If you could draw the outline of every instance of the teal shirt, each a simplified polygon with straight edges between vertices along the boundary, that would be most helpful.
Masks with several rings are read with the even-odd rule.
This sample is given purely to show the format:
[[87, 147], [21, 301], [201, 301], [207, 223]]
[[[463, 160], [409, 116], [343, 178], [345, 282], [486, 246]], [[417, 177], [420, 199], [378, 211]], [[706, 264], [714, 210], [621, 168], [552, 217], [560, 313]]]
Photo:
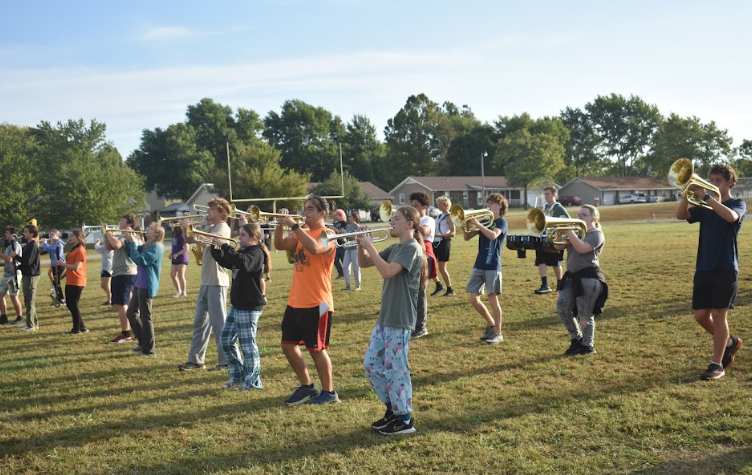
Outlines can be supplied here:
[[156, 243], [144, 249], [145, 245], [141, 245], [137, 247], [135, 243], [129, 242], [127, 245], [127, 253], [131, 260], [138, 266], [144, 268], [147, 278], [147, 289], [150, 299], [156, 296], [159, 288], [160, 276], [163, 253], [163, 247], [161, 243]]

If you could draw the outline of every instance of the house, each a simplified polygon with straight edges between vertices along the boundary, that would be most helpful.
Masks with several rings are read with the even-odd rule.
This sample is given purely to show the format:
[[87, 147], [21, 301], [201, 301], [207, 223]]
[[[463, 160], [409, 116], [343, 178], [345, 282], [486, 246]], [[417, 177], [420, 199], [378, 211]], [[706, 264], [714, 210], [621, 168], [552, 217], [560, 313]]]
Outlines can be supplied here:
[[196, 214], [194, 205], [208, 206], [208, 202], [218, 197], [213, 191], [213, 183], [204, 183], [199, 186], [193, 194], [186, 202], [176, 199], [166, 199], [158, 196], [153, 192], [147, 193], [147, 207], [144, 214], [150, 214], [155, 217], [158, 213], [162, 218], [173, 217], [185, 214]]
[[[453, 204], [460, 204], [463, 208], [470, 209], [485, 206], [484, 195], [499, 192], [507, 199], [510, 207], [523, 207], [523, 188], [510, 186], [504, 176], [443, 176], [433, 177], [411, 176], [406, 178], [388, 193], [394, 198], [395, 206], [409, 205], [409, 194], [418, 191], [425, 191], [433, 204], [438, 196], [448, 196]], [[528, 187], [527, 203], [535, 207], [537, 197], [543, 194], [540, 186], [535, 187]]]
[[559, 196], [579, 196], [584, 204], [609, 205], [617, 204], [620, 196], [638, 193], [643, 193], [648, 197], [648, 201], [662, 201], [669, 200], [676, 194], [678, 190], [656, 178], [644, 177], [575, 177], [559, 189]]

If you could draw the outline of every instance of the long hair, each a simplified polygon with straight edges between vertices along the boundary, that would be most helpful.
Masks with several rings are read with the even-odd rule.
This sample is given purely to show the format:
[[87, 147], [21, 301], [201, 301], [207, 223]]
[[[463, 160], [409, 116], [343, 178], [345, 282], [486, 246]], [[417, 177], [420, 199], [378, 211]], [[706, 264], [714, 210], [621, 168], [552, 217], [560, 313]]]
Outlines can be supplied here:
[[157, 223], [152, 223], [149, 227], [153, 226], [156, 233], [156, 236], [153, 242], [145, 242], [144, 246], [141, 251], [144, 251], [152, 244], [162, 243], [165, 233], [165, 229], [161, 224]]
[[245, 231], [250, 237], [254, 237], [256, 239], [257, 243], [261, 243], [261, 230], [258, 224], [252, 223], [248, 223], [241, 226], [241, 229], [245, 230]]
[[427, 285], [428, 277], [428, 268], [424, 245], [426, 245], [423, 239], [423, 236], [420, 230], [420, 217], [419, 212], [410, 206], [405, 206], [397, 209], [398, 212], [409, 222], [413, 222], [413, 231], [414, 229], [413, 237], [418, 243], [421, 251], [422, 263], [420, 282], [420, 290], [425, 290]]
[[81, 246], [85, 246], [85, 236], [81, 229], [75, 229], [70, 233], [77, 238], [78, 242], [71, 250], [70, 252]]

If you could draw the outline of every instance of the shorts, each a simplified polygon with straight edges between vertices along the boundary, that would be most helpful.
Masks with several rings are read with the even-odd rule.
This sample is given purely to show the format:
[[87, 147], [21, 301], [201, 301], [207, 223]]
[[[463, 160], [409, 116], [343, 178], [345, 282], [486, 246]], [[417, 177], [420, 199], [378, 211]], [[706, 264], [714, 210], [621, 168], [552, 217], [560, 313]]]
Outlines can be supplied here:
[[11, 296], [17, 296], [19, 292], [18, 280], [18, 276], [4, 276], [0, 281], [0, 293]]
[[331, 328], [331, 321], [332, 311], [327, 311], [324, 315], [319, 315], [319, 307], [305, 308], [294, 308], [287, 305], [281, 325], [282, 333], [281, 344], [294, 344], [298, 345], [305, 344], [306, 349], [313, 351], [319, 351], [329, 348], [329, 340]]
[[484, 270], [473, 268], [465, 292], [479, 294], [484, 294], [484, 290], [488, 290], [489, 295], [492, 294], [501, 294], [502, 286], [502, 276], [501, 271], [491, 270]]
[[101, 278], [107, 278], [111, 277], [111, 273], [103, 270], [100, 275]]
[[692, 310], [707, 309], [721, 309], [726, 308], [733, 309], [737, 290], [737, 272], [733, 269], [725, 270], [701, 271], [695, 271], [692, 304]]
[[189, 263], [187, 262], [171, 260], [171, 264], [174, 265], [186, 265]]
[[562, 252], [551, 252], [538, 249], [540, 250], [536, 250], [535, 266], [543, 264], [547, 266], [554, 267], [559, 267], [562, 259]]
[[442, 240], [434, 244], [434, 253], [438, 262], [447, 262], [450, 260], [451, 246], [451, 239], [443, 238]]
[[114, 305], [127, 305], [130, 295], [131, 289], [135, 283], [136, 279], [136, 275], [121, 275], [112, 277], [111, 284], [111, 303]]

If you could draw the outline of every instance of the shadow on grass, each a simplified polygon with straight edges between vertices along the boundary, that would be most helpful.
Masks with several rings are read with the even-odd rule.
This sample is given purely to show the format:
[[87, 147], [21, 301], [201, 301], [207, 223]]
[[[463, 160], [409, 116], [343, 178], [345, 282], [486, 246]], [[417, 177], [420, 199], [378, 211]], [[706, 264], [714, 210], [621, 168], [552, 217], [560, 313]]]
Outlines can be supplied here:
[[694, 475], [728, 473], [742, 473], [743, 468], [749, 470], [752, 457], [752, 449], [748, 447], [744, 447], [730, 452], [714, 455], [710, 457], [685, 460], [674, 460], [646, 470], [631, 472], [635, 475]]

